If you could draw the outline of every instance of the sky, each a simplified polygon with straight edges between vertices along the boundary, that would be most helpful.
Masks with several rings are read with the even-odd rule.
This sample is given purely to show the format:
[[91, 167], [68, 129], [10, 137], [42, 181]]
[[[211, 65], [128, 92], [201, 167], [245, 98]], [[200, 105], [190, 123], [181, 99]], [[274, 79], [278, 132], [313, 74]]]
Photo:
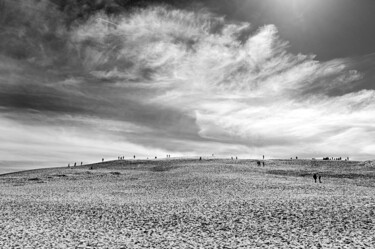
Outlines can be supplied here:
[[288, 158], [297, 156], [301, 158], [341, 157], [359, 160], [374, 160], [375, 142], [375, 27], [375, 0], [329, 0], [244, 0], [170, 1], [112, 0], [81, 1], [69, 0], [0, 0], [0, 172], [28, 168], [58, 166], [82, 162], [87, 163], [116, 158], [120, 156], [140, 158], [174, 156], [238, 156], [242, 158]]

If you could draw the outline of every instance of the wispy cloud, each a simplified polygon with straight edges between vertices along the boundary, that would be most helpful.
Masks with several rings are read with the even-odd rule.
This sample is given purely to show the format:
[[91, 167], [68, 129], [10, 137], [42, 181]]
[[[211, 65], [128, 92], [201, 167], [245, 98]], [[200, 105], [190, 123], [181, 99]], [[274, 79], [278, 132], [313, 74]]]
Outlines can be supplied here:
[[[52, 12], [64, 15], [42, 1], [35, 7], [28, 7], [26, 16], [9, 16], [9, 21], [2, 21], [2, 40], [16, 40], [14, 49], [0, 54], [6, 63], [0, 62], [1, 79], [0, 92], [2, 143], [2, 150], [11, 152], [9, 157], [15, 156], [21, 147], [23, 136], [29, 145], [35, 144], [33, 154], [45, 150], [60, 159], [64, 158], [57, 150], [65, 151], [64, 157], [74, 151], [86, 158], [94, 154], [117, 155], [121, 152], [142, 154], [174, 152], [180, 155], [187, 154], [213, 153], [246, 155], [267, 154], [275, 157], [339, 155], [369, 158], [374, 142], [371, 135], [375, 130], [374, 121], [374, 91], [354, 88], [367, 76], [356, 69], [357, 62], [349, 58], [341, 58], [323, 62], [317, 61], [313, 55], [293, 54], [289, 52], [289, 44], [279, 38], [277, 27], [270, 25], [258, 28], [248, 23], [230, 22], [207, 11], [194, 12], [166, 7], [149, 7], [111, 17], [101, 13], [92, 16], [86, 21], [67, 27], [49, 16]], [[22, 48], [29, 44], [26, 52]], [[6, 1], [13, 8], [18, 7]]]

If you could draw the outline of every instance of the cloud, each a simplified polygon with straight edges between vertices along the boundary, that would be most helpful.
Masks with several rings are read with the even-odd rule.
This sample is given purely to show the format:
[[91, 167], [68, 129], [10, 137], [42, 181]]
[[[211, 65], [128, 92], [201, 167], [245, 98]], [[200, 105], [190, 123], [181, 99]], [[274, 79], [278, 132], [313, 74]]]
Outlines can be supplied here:
[[[374, 131], [374, 90], [360, 90], [357, 85], [367, 77], [356, 68], [357, 62], [349, 57], [321, 62], [316, 60], [314, 55], [293, 54], [289, 52], [289, 44], [279, 38], [277, 26], [252, 27], [250, 23], [229, 21], [208, 11], [191, 11], [162, 6], [156, 6], [128, 11], [123, 11], [116, 15], [108, 15], [101, 11], [71, 25], [50, 17], [55, 14], [63, 21], [65, 14], [43, 0], [35, 8], [27, 7], [26, 16], [11, 16], [0, 24], [6, 30], [1, 34], [4, 41], [16, 40], [14, 49], [0, 54], [8, 63], [0, 63], [0, 91], [1, 121], [4, 139], [3, 149], [12, 151], [11, 155], [16, 155], [17, 146], [22, 149], [22, 139], [16, 134], [24, 134], [30, 145], [36, 144], [35, 154], [45, 148], [50, 152], [55, 148], [65, 152], [56, 154], [56, 158], [65, 158], [70, 152], [77, 151], [88, 158], [94, 154], [117, 155], [122, 151], [129, 154], [138, 153], [143, 155], [172, 152], [179, 155], [204, 153], [249, 155], [268, 154], [275, 157], [306, 156], [354, 156], [358, 158], [367, 158], [374, 142], [369, 135]], [[17, 2], [12, 8], [24, 6]], [[25, 35], [20, 34], [17, 30], [24, 30]], [[91, 144], [99, 144], [94, 149]], [[28, 51], [22, 50], [27, 45]]]
[[[104, 65], [113, 69], [99, 71], [104, 75], [111, 71], [111, 76], [117, 75], [116, 81], [122, 81], [124, 85], [130, 79], [136, 79], [156, 87], [155, 96], [148, 100], [154, 104], [174, 108], [195, 117], [200, 130], [199, 135], [203, 138], [242, 144], [252, 147], [289, 146], [298, 151], [297, 147], [304, 143], [313, 146], [346, 130], [335, 122], [341, 120], [347, 122], [346, 128], [350, 129], [354, 125], [352, 119], [354, 115], [351, 110], [354, 106], [364, 104], [356, 111], [356, 115], [372, 105], [372, 91], [350, 92], [356, 82], [364, 77], [361, 73], [351, 68], [351, 59], [338, 59], [325, 62], [315, 61], [313, 55], [295, 55], [288, 52], [288, 43], [278, 37], [276, 27], [272, 25], [264, 26], [251, 33], [244, 42], [237, 38], [244, 32], [248, 32], [251, 26], [247, 24], [227, 24], [223, 18], [214, 16], [209, 13], [197, 13], [161, 8], [149, 8], [126, 17], [110, 21], [116, 24], [112, 27], [95, 17], [75, 32], [78, 42], [94, 41], [95, 46], [91, 46], [86, 55], [93, 64], [88, 65], [98, 73], [97, 68]], [[125, 63], [120, 69], [118, 62], [129, 59], [133, 63]], [[115, 44], [105, 42], [105, 37], [110, 37]], [[110, 50], [115, 51], [116, 58], [111, 57]], [[331, 96], [337, 92], [344, 93], [339, 96]], [[100, 37], [94, 34], [100, 29]], [[372, 127], [370, 120], [367, 126]], [[348, 137], [348, 143], [353, 138]], [[348, 150], [344, 153], [354, 153]]]

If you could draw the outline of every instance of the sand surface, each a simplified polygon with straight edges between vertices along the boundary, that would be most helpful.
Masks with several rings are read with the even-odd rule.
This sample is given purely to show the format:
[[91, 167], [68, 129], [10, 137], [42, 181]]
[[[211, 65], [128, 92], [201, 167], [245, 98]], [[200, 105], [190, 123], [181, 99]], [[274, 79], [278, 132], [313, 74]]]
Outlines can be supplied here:
[[[258, 248], [375, 248], [375, 166], [371, 163], [349, 162], [332, 162], [297, 160], [283, 160], [266, 161], [266, 167], [258, 167], [255, 160], [172, 160], [116, 161], [102, 163], [84, 167], [34, 170], [0, 176], [0, 248]], [[314, 183], [312, 176], [316, 171], [323, 175], [322, 184]]]

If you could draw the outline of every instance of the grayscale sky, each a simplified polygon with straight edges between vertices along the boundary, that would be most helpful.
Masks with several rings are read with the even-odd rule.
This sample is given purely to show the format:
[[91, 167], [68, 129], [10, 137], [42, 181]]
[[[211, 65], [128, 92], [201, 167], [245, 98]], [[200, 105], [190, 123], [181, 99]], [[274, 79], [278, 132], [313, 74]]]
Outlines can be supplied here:
[[257, 158], [264, 154], [270, 158], [341, 156], [361, 160], [374, 159], [375, 143], [375, 14], [375, 1], [371, 0], [218, 0], [196, 1], [161, 0], [157, 1], [117, 0], [78, 1], [72, 0], [0, 0], [0, 168], [9, 170], [18, 167], [55, 166], [82, 161], [90, 162], [122, 156], [150, 157], [209, 155], [235, 156]]

